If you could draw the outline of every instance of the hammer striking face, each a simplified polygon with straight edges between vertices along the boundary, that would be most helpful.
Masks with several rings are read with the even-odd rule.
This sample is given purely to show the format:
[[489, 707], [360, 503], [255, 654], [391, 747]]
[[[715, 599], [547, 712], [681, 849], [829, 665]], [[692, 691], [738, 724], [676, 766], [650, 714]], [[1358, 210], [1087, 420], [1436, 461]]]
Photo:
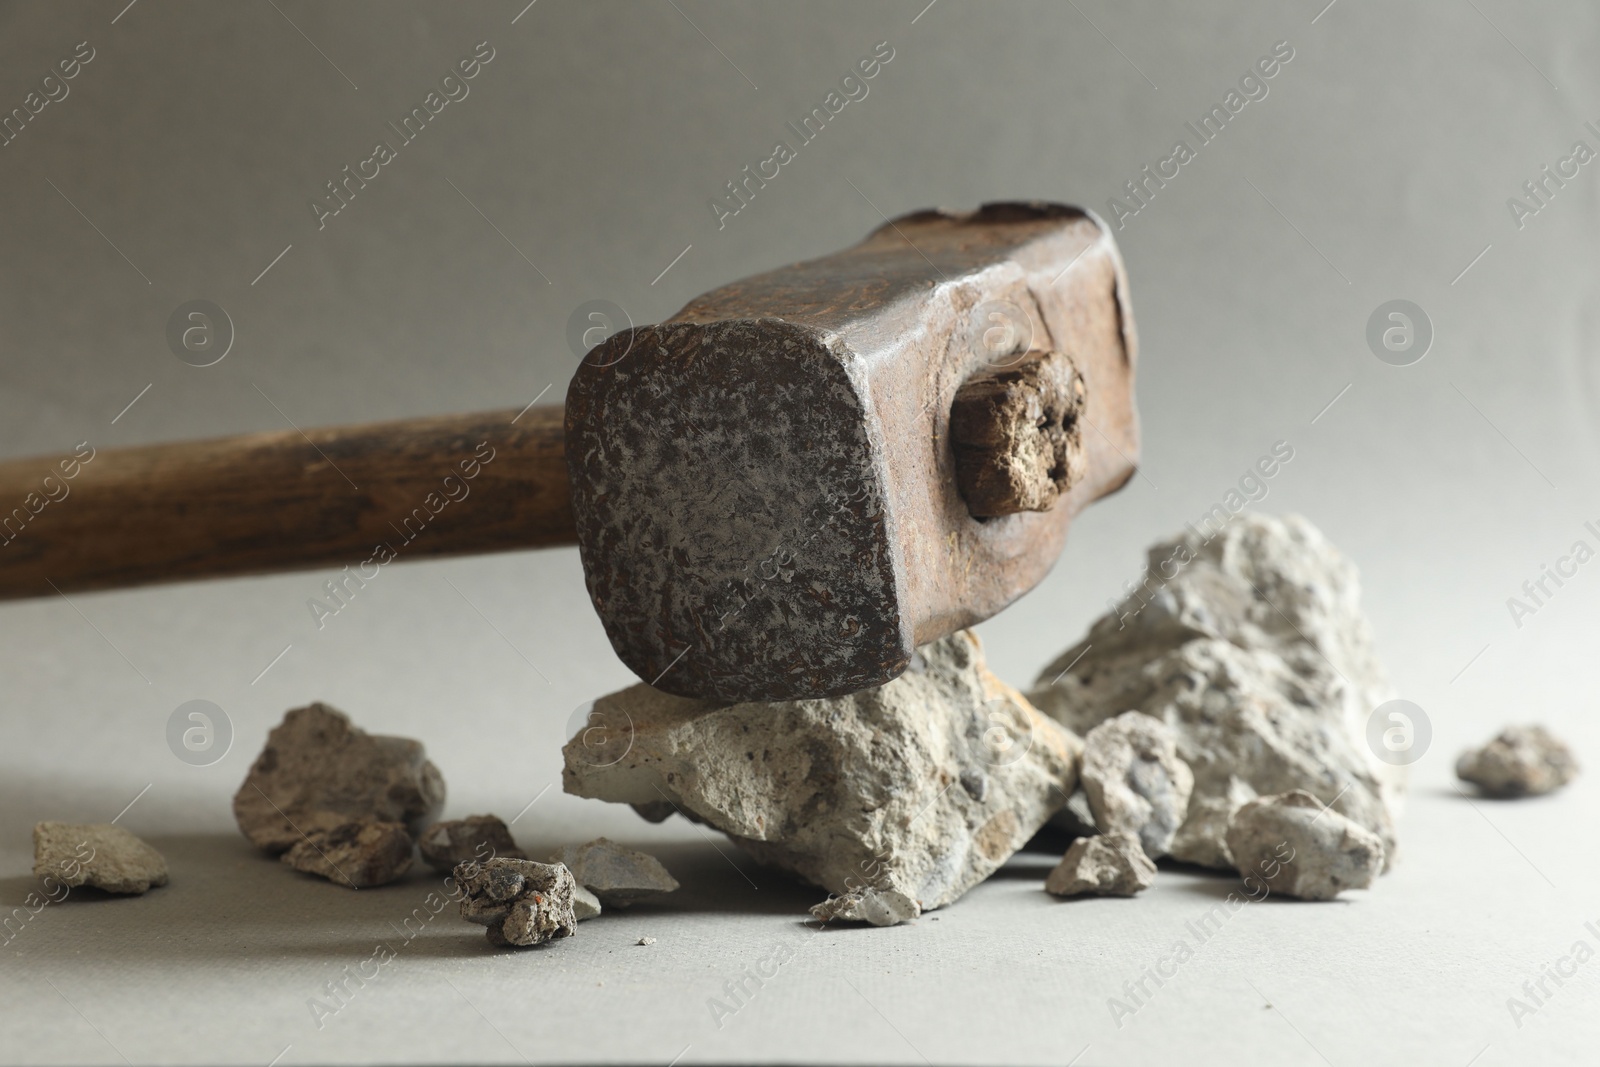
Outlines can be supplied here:
[[885, 683], [905, 671], [917, 646], [990, 617], [1037, 584], [1057, 559], [1073, 514], [1130, 479], [1139, 450], [1133, 384], [1136, 343], [1123, 267], [1112, 237], [1087, 213], [1061, 205], [1000, 203], [964, 215], [928, 210], [896, 219], [850, 250], [741, 281], [700, 297], [667, 322], [617, 334], [589, 353], [570, 387], [565, 416], [566, 448], [578, 537], [589, 591], [617, 655], [640, 677], [671, 693], [707, 698], [769, 701], [837, 695]]

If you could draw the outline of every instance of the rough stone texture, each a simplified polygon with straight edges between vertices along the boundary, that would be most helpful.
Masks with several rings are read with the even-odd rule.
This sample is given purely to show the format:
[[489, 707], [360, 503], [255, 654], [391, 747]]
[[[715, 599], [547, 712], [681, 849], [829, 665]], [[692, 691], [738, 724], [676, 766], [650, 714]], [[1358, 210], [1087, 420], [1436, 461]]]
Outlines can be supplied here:
[[166, 885], [169, 879], [168, 868], [161, 854], [127, 830], [112, 824], [75, 824], [47, 821], [38, 824], [33, 828], [34, 875], [42, 879], [48, 877], [73, 888], [88, 886], [118, 894], [142, 894], [152, 887]]
[[1170, 846], [1173, 858], [1220, 869], [1233, 867], [1224, 839], [1230, 815], [1251, 797], [1304, 789], [1383, 838], [1386, 856], [1393, 856], [1400, 792], [1399, 770], [1380, 763], [1367, 747], [1363, 731], [1371, 711], [1394, 694], [1373, 651], [1368, 624], [1360, 612], [1358, 579], [1354, 568], [1306, 519], [1245, 514], [1220, 527], [1191, 528], [1181, 539], [1151, 547], [1144, 583], [1092, 626], [1087, 638], [1045, 669], [1031, 697], [1041, 709], [1080, 734], [1131, 708], [1161, 719], [1176, 733], [1178, 753], [1193, 771], [1195, 783], [1186, 819]]
[[576, 928], [573, 900], [576, 884], [571, 873], [563, 865], [497, 857], [481, 864], [470, 860], [457, 867], [453, 875], [466, 894], [460, 904], [463, 919], [486, 927], [487, 940], [498, 946], [530, 946], [573, 935]]
[[650, 817], [674, 810], [720, 829], [755, 857], [842, 896], [866, 889], [903, 894], [925, 911], [950, 903], [1005, 862], [1064, 803], [1074, 787], [1081, 743], [987, 671], [977, 637], [963, 631], [922, 648], [908, 673], [882, 686], [839, 698], [766, 704], [731, 705], [676, 697], [641, 684], [602, 699], [595, 707], [611, 721], [632, 721], [632, 734], [608, 739], [615, 752], [600, 752], [576, 738], [565, 746], [564, 786], [569, 793], [637, 805]]
[[602, 905], [599, 899], [589, 890], [583, 886], [575, 884], [572, 900], [574, 914], [576, 921], [582, 921], [600, 916], [602, 912]]
[[465, 819], [441, 821], [428, 827], [418, 839], [419, 850], [424, 861], [435, 870], [448, 873], [461, 863], [470, 860], [484, 862], [496, 856], [520, 859], [528, 858], [516, 845], [506, 824], [495, 815], [473, 815]]
[[1337, 812], [1307, 792], [1298, 790], [1277, 795], [1258, 797], [1242, 805], [1231, 818], [1226, 838], [1237, 869], [1252, 889], [1264, 881], [1272, 892], [1308, 900], [1329, 900], [1345, 889], [1367, 888], [1384, 867], [1384, 847], [1379, 837]]
[[1540, 725], [1510, 726], [1483, 747], [1463, 752], [1456, 764], [1456, 775], [1490, 796], [1509, 798], [1545, 794], [1563, 786], [1576, 777], [1580, 770], [1577, 759], [1569, 747]]
[[1095, 826], [1106, 833], [1127, 832], [1137, 837], [1150, 860], [1169, 854], [1174, 836], [1186, 818], [1194, 775], [1177, 753], [1175, 735], [1160, 719], [1132, 710], [1102, 722], [1086, 735], [1080, 777]]
[[607, 838], [602, 837], [582, 845], [566, 846], [549, 858], [549, 862], [563, 864], [571, 871], [577, 883], [591, 891], [605, 905], [623, 907], [640, 900], [675, 891], [680, 885], [659, 861], [646, 853], [624, 847]]
[[403, 824], [360, 818], [330, 827], [315, 827], [280, 856], [281, 860], [301, 872], [320, 876], [348, 888], [357, 889], [387, 884], [398, 880], [409, 870], [413, 857], [413, 841]]
[[273, 730], [234, 799], [234, 813], [241, 831], [258, 848], [270, 854], [282, 853], [318, 829], [331, 829], [354, 819], [404, 823], [413, 834], [442, 807], [446, 788], [437, 768], [426, 759], [422, 744], [407, 738], [369, 734], [353, 725], [345, 714], [327, 705], [318, 703], [288, 711], [281, 723]]
[[1074, 841], [1058, 864], [1046, 879], [1045, 890], [1059, 896], [1094, 895], [1130, 897], [1153, 884], [1157, 870], [1138, 836], [1127, 831], [1112, 831], [1107, 833]]
[[866, 922], [876, 926], [890, 926], [917, 918], [922, 910], [916, 900], [894, 889], [879, 890], [869, 887], [864, 889], [830, 897], [810, 909], [811, 914], [820, 921], [827, 922], [836, 920]]

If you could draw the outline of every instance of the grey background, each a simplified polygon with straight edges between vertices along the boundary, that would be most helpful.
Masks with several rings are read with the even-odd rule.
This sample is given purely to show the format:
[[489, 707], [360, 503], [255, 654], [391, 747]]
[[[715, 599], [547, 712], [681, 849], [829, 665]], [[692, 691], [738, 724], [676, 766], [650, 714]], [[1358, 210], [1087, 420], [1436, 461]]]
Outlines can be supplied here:
[[[797, 922], [817, 894], [790, 886], [692, 829], [561, 795], [558, 747], [574, 707], [629, 682], [588, 607], [574, 550], [396, 566], [319, 632], [304, 605], [326, 575], [306, 573], [0, 606], [0, 901], [13, 908], [30, 889], [28, 827], [44, 818], [120, 821], [167, 852], [175, 881], [144, 899], [53, 905], [0, 948], [0, 1059], [7, 1062], [630, 1061], [1040, 1062], [1527, 1063], [1591, 1060], [1600, 963], [1590, 962], [1518, 1028], [1505, 1002], [1599, 921], [1592, 787], [1514, 806], [1466, 802], [1450, 789], [1453, 754], [1511, 720], [1545, 720], [1592, 755], [1600, 563], [1591, 563], [1518, 628], [1505, 602], [1600, 519], [1596, 490], [1596, 163], [1518, 230], [1505, 201], [1600, 123], [1599, 14], [1584, 3], [1432, 2], [995, 3], [732, 3], [210, 4], [107, 2], [0, 6], [0, 108], [10, 109], [83, 39], [97, 56], [0, 156], [0, 454], [54, 458], [86, 439], [96, 447], [494, 407], [558, 400], [574, 363], [564, 338], [571, 310], [600, 297], [654, 322], [712, 285], [856, 242], [888, 213], [1027, 196], [1105, 205], [1280, 40], [1296, 51], [1269, 88], [1119, 232], [1140, 331], [1144, 475], [1079, 519], [1064, 558], [1041, 588], [980, 630], [999, 674], [1025, 684], [1139, 571], [1144, 545], [1199, 517], [1280, 439], [1296, 450], [1257, 508], [1305, 513], [1361, 566], [1367, 610], [1400, 692], [1431, 715], [1434, 746], [1415, 767], [1400, 865], [1373, 890], [1329, 906], [1250, 906], [1121, 1030], [1105, 1004], [1229, 888], [1227, 880], [1171, 870], [1139, 901], [1053, 902], [1037, 884], [1054, 856], [1030, 852], [955, 906], [903, 929], [811, 933]], [[514, 830], [534, 850], [603, 833], [658, 851], [685, 883], [672, 903], [598, 921], [555, 951], [496, 957], [447, 913], [319, 1031], [305, 1003], [424, 900], [427, 879], [354, 895], [255, 857], [233, 829], [228, 798], [282, 710], [320, 697], [374, 729], [422, 738], [451, 785], [449, 813], [525, 811]], [[320, 232], [306, 204], [483, 40], [497, 51], [470, 88]], [[896, 51], [870, 88], [720, 231], [706, 203], [885, 39]], [[168, 314], [196, 297], [226, 308], [238, 339], [219, 365], [191, 368], [166, 350]], [[1366, 349], [1368, 314], [1397, 297], [1424, 307], [1436, 334], [1425, 360], [1393, 368]], [[167, 716], [197, 697], [226, 709], [235, 747], [210, 767], [185, 765], [165, 747]], [[787, 940], [797, 958], [719, 1029], [706, 1008], [725, 982]]]

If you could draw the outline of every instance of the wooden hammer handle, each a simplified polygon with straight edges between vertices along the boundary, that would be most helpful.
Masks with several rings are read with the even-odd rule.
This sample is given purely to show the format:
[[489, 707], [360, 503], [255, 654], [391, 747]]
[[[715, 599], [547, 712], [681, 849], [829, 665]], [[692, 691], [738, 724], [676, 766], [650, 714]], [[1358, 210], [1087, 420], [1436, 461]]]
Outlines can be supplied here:
[[91, 441], [62, 456], [0, 462], [0, 598], [13, 598], [177, 580], [317, 567], [344, 568], [369, 579], [390, 562], [412, 558], [569, 544], [576, 538], [563, 445], [563, 410], [558, 406], [460, 416], [443, 416], [324, 430], [278, 432], [96, 452]]

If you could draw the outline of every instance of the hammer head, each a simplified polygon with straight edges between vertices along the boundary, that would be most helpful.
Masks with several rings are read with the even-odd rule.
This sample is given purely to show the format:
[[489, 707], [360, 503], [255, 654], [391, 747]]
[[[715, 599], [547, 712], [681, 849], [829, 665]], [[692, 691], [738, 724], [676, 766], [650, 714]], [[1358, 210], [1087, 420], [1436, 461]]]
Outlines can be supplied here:
[[1112, 237], [1094, 217], [1077, 208], [1045, 203], [1000, 203], [962, 214], [926, 210], [899, 218], [844, 252], [762, 274], [707, 293], [662, 324], [617, 333], [587, 355], [568, 390], [565, 434], [579, 544], [590, 594], [616, 653], [640, 678], [670, 693], [729, 701], [775, 701], [838, 695], [885, 683], [906, 670], [916, 647], [993, 615], [1041, 581], [1059, 555], [1072, 516], [1130, 479], [1139, 450], [1132, 377], [1137, 349], [1124, 269]]

